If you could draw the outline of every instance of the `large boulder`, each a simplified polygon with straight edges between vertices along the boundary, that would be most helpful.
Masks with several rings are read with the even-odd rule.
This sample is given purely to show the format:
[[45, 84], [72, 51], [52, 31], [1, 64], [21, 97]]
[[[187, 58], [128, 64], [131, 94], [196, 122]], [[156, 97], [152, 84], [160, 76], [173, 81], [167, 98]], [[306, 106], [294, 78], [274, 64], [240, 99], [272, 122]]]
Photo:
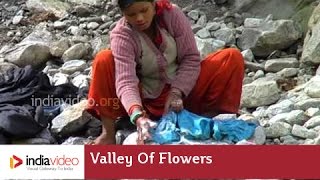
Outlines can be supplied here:
[[307, 62], [315, 64], [320, 64], [320, 40], [319, 42], [320, 36], [320, 5], [316, 7], [309, 21], [308, 27], [308, 31], [305, 38], [304, 43], [303, 53], [302, 54], [301, 61], [305, 63]]
[[8, 50], [4, 52], [5, 59], [8, 61], [21, 67], [23, 67], [27, 65], [31, 65], [34, 67], [41, 65], [47, 61], [51, 55], [50, 53], [50, 49], [49, 47], [52, 39], [52, 35], [49, 31], [45, 30], [35, 30], [35, 31], [25, 38], [24, 40]]
[[63, 2], [59, 0], [28, 0], [26, 3], [27, 8], [34, 11], [39, 12], [50, 12], [52, 13], [57, 17], [61, 18], [67, 15], [69, 8], [70, 10], [70, 5], [67, 3]]
[[291, 20], [281, 20], [273, 21], [267, 19], [257, 27], [245, 27], [241, 35], [238, 40], [238, 45], [242, 50], [251, 49], [256, 56], [260, 56], [264, 57], [269, 55], [271, 53], [276, 50], [281, 50], [285, 49], [289, 47], [299, 39], [302, 35], [301, 29]]
[[252, 108], [254, 108], [262, 106], [270, 105], [276, 102], [280, 99], [280, 91], [278, 87], [276, 82], [272, 80], [268, 80], [265, 78], [261, 78], [249, 84], [244, 85], [242, 91], [242, 101], [241, 103], [243, 107]]

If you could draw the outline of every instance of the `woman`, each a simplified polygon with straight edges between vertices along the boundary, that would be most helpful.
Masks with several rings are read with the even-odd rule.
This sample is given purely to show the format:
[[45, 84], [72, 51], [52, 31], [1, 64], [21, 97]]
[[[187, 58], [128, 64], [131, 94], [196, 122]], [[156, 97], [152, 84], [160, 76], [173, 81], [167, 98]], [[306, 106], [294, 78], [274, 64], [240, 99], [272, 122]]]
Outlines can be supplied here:
[[[102, 121], [104, 132], [95, 140], [94, 144], [115, 144], [115, 119], [120, 116], [129, 115], [132, 123], [136, 124], [141, 139], [145, 139], [148, 135], [147, 130], [151, 119], [159, 117], [170, 110], [179, 111], [184, 108], [199, 115], [213, 115], [221, 113], [237, 113], [239, 108], [244, 70], [244, 63], [241, 53], [235, 49], [226, 49], [210, 54], [201, 62], [199, 53], [197, 49], [190, 22], [180, 9], [166, 0], [118, 0], [118, 4], [124, 16], [117, 24], [111, 33], [111, 50], [104, 50], [96, 56], [93, 66], [93, 74], [88, 98], [91, 102], [88, 109], [97, 113]], [[121, 102], [120, 106], [110, 102]]]

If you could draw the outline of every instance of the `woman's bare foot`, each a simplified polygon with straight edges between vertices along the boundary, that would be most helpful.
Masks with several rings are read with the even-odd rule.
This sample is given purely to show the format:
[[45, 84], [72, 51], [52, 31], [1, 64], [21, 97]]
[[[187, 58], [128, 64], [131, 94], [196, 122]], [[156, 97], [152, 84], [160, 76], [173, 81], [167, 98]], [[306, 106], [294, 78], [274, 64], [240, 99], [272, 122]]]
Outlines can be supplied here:
[[115, 133], [115, 121], [109, 118], [103, 117], [101, 118], [102, 122], [102, 133], [94, 140], [92, 144], [97, 145], [101, 145], [116, 144]]

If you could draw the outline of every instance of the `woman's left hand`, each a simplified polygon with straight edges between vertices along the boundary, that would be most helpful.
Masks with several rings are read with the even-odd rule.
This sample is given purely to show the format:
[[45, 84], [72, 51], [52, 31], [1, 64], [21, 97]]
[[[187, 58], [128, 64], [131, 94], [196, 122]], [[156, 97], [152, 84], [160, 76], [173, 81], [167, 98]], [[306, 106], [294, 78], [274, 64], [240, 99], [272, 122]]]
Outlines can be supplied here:
[[170, 111], [168, 110], [173, 110], [175, 112], [180, 112], [184, 107], [183, 108], [182, 92], [180, 90], [176, 89], [171, 89], [170, 93], [169, 94], [165, 105], [164, 114], [166, 114]]

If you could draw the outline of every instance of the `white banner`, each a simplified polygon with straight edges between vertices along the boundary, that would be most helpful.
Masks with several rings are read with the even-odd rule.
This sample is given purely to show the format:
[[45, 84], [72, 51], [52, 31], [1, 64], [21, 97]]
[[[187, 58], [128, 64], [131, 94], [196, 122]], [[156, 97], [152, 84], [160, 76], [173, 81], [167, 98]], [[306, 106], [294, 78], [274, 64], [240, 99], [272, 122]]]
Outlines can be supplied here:
[[11, 145], [0, 145], [0, 179], [84, 179], [84, 146], [78, 145]]

